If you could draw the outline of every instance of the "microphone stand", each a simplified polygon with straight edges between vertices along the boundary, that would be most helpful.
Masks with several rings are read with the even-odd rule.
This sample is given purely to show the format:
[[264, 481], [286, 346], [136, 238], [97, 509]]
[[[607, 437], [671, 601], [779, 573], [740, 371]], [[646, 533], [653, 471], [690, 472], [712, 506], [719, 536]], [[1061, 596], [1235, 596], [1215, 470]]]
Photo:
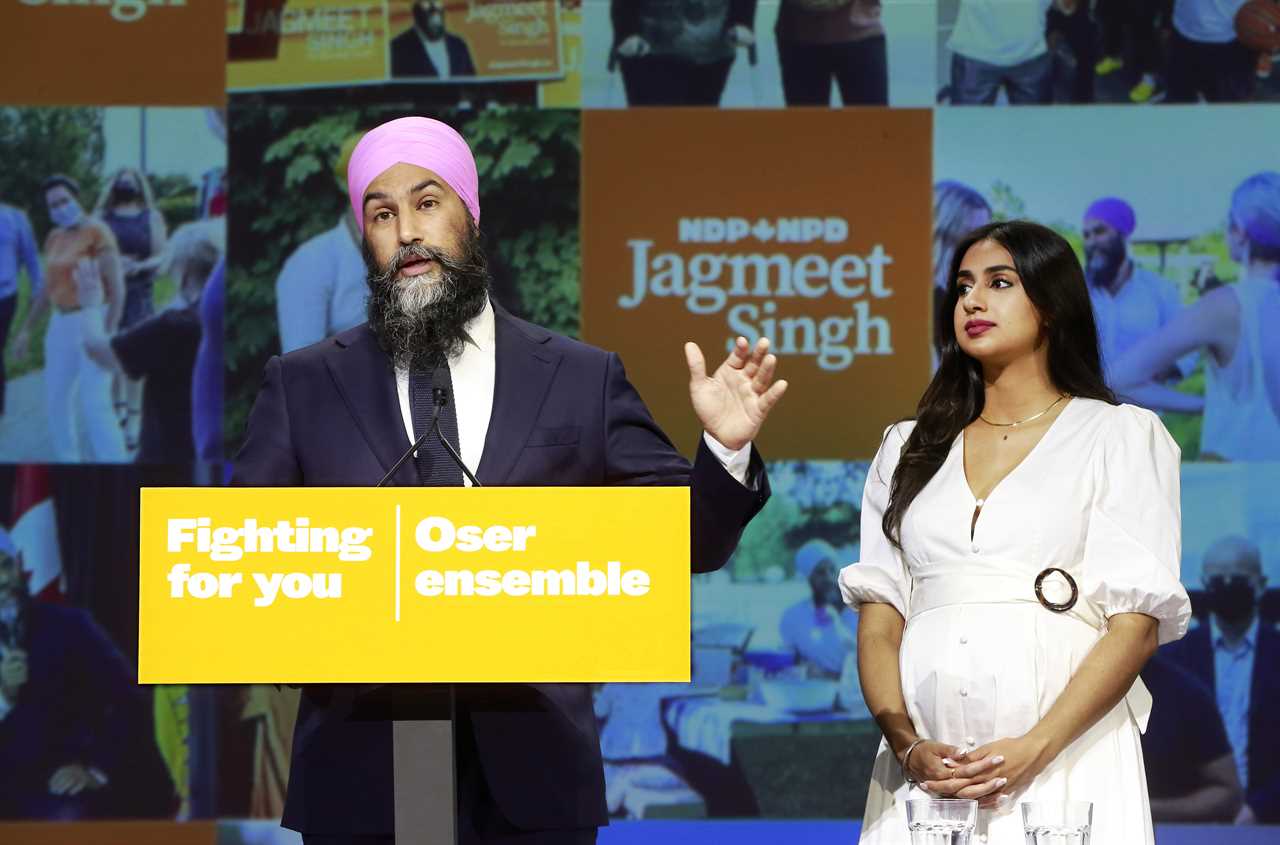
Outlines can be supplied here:
[[444, 388], [433, 388], [433, 413], [431, 430], [433, 430], [450, 456], [474, 487], [482, 487], [480, 483], [464, 463], [460, 455], [439, 429], [439, 412], [448, 402], [449, 391]]
[[[393, 800], [396, 841], [408, 845], [452, 845], [457, 842], [456, 753], [457, 698], [455, 684], [447, 684], [447, 697], [428, 706], [447, 710], [443, 712], [405, 712], [406, 719], [397, 719], [396, 685], [391, 685], [393, 750]], [[434, 432], [451, 458], [475, 488], [482, 486], [463, 461], [459, 453], [440, 430], [440, 412], [449, 402], [449, 390], [433, 387], [433, 407], [431, 423], [375, 486], [382, 488]]]
[[382, 487], [388, 482], [410, 457], [414, 455], [430, 436], [435, 433], [451, 458], [464, 474], [474, 488], [483, 486], [465, 464], [458, 452], [439, 430], [439, 416], [441, 409], [448, 404], [449, 392], [446, 388], [433, 388], [433, 409], [431, 423], [375, 486]]

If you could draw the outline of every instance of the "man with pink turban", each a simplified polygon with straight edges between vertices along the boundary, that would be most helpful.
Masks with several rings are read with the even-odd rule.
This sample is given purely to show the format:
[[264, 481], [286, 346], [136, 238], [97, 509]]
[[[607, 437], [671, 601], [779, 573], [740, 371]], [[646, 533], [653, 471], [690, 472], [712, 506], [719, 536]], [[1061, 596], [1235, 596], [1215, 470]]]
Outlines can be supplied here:
[[[1084, 213], [1083, 224], [1085, 271], [1096, 321], [1103, 364], [1111, 384], [1110, 370], [1123, 354], [1141, 340], [1172, 321], [1183, 308], [1179, 292], [1173, 283], [1134, 261], [1128, 243], [1136, 228], [1136, 215], [1129, 202], [1117, 197], [1104, 197], [1093, 202]], [[1176, 367], [1161, 375], [1161, 381], [1179, 381], [1194, 369], [1197, 357], [1193, 354], [1182, 358]], [[1128, 401], [1144, 404], [1142, 396], [1128, 396]]]
[[[477, 166], [464, 139], [444, 122], [409, 116], [378, 126], [357, 143], [348, 168], [349, 195], [369, 272], [368, 322], [314, 345], [270, 359], [236, 464], [232, 483], [259, 486], [372, 486], [382, 481], [402, 485], [689, 485], [691, 489], [691, 559], [694, 572], [722, 567], [769, 492], [762, 460], [751, 444], [787, 384], [773, 379], [776, 361], [764, 339], [753, 349], [742, 337], [720, 367], [708, 375], [700, 348], [685, 344], [692, 404], [706, 431], [691, 465], [660, 430], [625, 375], [619, 356], [547, 331], [508, 314], [491, 296], [481, 233]], [[583, 684], [467, 685], [456, 688], [457, 809], [459, 841], [543, 845], [595, 842], [597, 828], [608, 821], [590, 691]], [[400, 761], [392, 756], [404, 720], [427, 719], [435, 698], [415, 686], [305, 686], [297, 720], [284, 825], [303, 832], [306, 845], [393, 841], [397, 824]], [[412, 443], [426, 432], [436, 412], [441, 430], [408, 455]], [[466, 471], [445, 451], [442, 440], [454, 446]]]

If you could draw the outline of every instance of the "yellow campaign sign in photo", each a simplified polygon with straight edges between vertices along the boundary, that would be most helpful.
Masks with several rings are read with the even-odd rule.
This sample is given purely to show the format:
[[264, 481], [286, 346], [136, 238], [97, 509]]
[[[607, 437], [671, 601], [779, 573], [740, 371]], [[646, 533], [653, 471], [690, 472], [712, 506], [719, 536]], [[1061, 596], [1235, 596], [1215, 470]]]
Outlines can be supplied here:
[[523, 0], [519, 2], [432, 0], [264, 0], [250, 5], [242, 0], [229, 0], [228, 19], [229, 33], [226, 72], [227, 90], [244, 91], [402, 82], [412, 84], [561, 79], [565, 74], [562, 60], [560, 10], [557, 0]]
[[140, 683], [313, 683], [689, 681], [690, 594], [689, 491], [680, 487], [650, 488], [146, 488], [141, 491], [139, 671]]
[[340, 3], [329, 0], [290, 0], [261, 6], [257, 15], [250, 14], [232, 39], [227, 67], [227, 90], [315, 86], [381, 82], [386, 76], [387, 21], [385, 4], [380, 0], [356, 0]]

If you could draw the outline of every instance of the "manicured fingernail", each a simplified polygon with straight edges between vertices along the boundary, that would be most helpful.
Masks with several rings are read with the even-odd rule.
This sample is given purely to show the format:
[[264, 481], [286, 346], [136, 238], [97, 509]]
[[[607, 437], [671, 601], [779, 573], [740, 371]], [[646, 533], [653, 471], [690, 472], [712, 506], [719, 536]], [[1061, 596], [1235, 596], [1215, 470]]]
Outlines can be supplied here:
[[1006, 794], [1000, 794], [997, 799], [997, 805], [1002, 806], [1007, 805], [1011, 801], [1011, 797]]
[[1006, 759], [1002, 756], [997, 756], [992, 759], [992, 765], [997, 765], [1002, 764]]
[[998, 787], [1002, 787], [1006, 785], [1008, 781], [1007, 778], [1002, 777], [998, 778], [996, 782]]
[[943, 763], [948, 766], [955, 766], [956, 764], [952, 759], [948, 758], [944, 758]]

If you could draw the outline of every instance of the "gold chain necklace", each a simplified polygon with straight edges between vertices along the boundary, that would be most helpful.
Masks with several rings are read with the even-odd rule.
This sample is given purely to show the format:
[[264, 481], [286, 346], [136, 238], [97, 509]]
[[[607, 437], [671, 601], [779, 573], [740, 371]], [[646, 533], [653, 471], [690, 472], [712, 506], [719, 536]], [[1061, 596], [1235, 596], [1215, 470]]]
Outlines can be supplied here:
[[[1033, 421], [1045, 415], [1062, 401], [1067, 398], [1067, 394], [1061, 394], [1054, 402], [1040, 412], [1026, 418], [1012, 422], [1004, 423], [993, 422], [980, 414], [979, 418], [990, 426], [1007, 428], [1014, 427]], [[1004, 434], [1003, 439], [1008, 440], [1008, 434]]]

